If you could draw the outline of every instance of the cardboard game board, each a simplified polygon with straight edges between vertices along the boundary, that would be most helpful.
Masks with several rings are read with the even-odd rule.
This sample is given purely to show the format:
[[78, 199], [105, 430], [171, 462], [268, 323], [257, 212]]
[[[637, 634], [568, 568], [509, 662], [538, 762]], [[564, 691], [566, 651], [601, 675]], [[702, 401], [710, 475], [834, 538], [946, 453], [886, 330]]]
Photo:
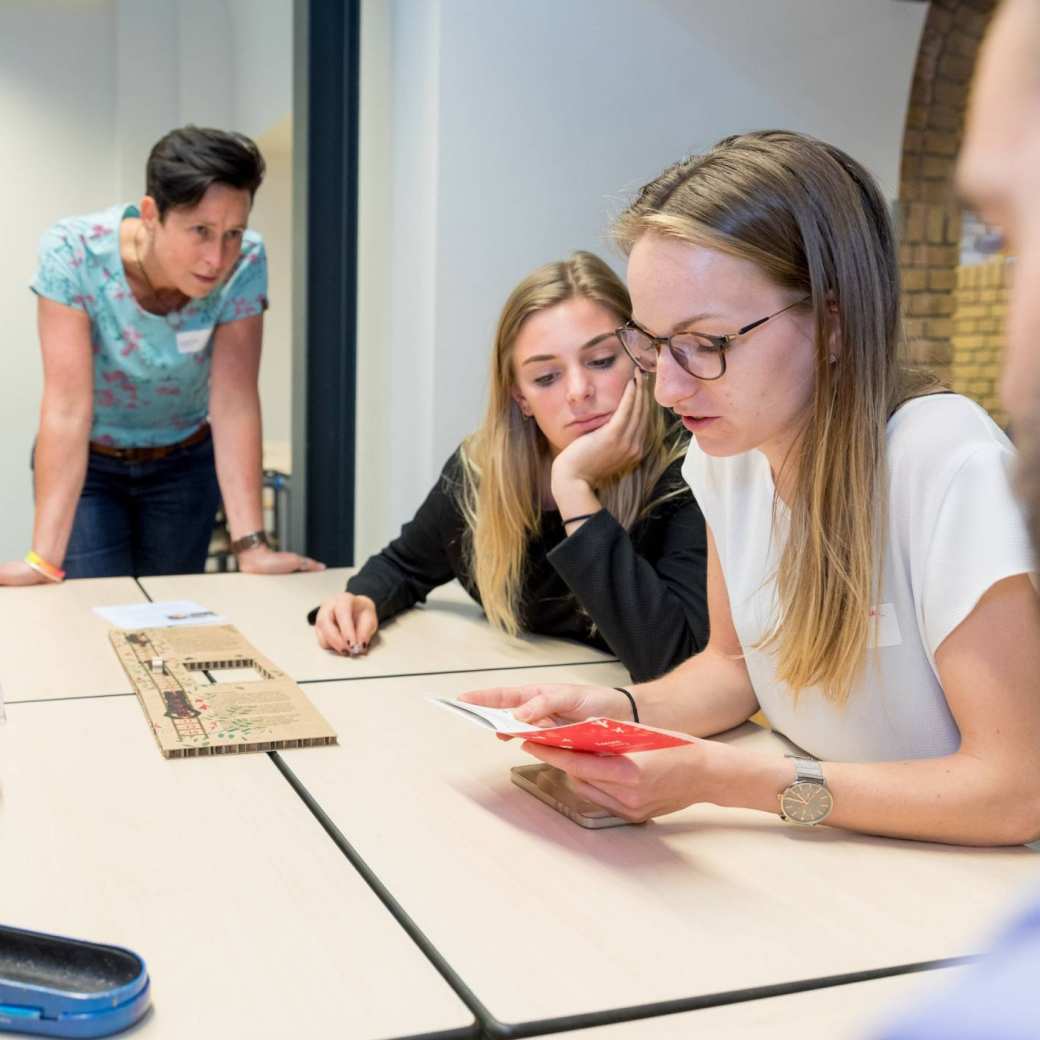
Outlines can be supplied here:
[[336, 734], [289, 676], [257, 651], [232, 625], [113, 630], [109, 637], [134, 687], [164, 757], [178, 757], [253, 752], [337, 743]]

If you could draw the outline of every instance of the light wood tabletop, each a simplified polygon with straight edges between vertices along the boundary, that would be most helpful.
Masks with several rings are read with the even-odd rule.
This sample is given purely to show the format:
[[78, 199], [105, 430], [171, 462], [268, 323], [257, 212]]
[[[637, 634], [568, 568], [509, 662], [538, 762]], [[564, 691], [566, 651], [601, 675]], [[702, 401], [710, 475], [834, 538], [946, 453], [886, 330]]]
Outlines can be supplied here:
[[[511, 784], [509, 766], [531, 762], [516, 742], [506, 743], [425, 700], [431, 695], [454, 695], [469, 687], [544, 681], [618, 682], [622, 676], [617, 664], [459, 676], [431, 676], [311, 685], [307, 693], [340, 733], [340, 747], [283, 753], [284, 762], [495, 1019], [511, 1025], [536, 1022], [547, 1032], [574, 1016], [739, 990], [784, 985], [977, 953], [982, 936], [1017, 890], [1035, 877], [1040, 861], [1031, 850], [965, 848], [861, 836], [828, 828], [798, 829], [762, 812], [699, 805], [639, 827], [586, 831]], [[788, 745], [772, 734], [749, 724], [724, 738], [779, 752]]]
[[662, 1040], [724, 1037], [728, 1040], [871, 1040], [881, 1035], [881, 1031], [901, 1010], [956, 984], [965, 968], [955, 967], [940, 970], [917, 972], [686, 1012], [590, 1028], [577, 1033], [573, 1032], [550, 1034], [546, 1040], [649, 1040]]
[[297, 681], [368, 678], [397, 675], [611, 661], [610, 656], [577, 642], [534, 636], [512, 639], [496, 631], [485, 619], [480, 608], [455, 581], [432, 592], [426, 604], [400, 614], [381, 628], [365, 656], [350, 658], [320, 649], [305, 615], [324, 599], [344, 590], [351, 569], [341, 568], [324, 571], [276, 576], [249, 575], [234, 573], [141, 578], [141, 585], [154, 600], [191, 599], [227, 617], [229, 622]]
[[74, 579], [60, 584], [0, 588], [0, 682], [6, 702], [129, 693], [133, 688], [108, 641], [109, 623], [91, 610], [95, 607], [147, 602], [146, 598], [133, 578]]
[[8, 925], [130, 947], [144, 958], [151, 976], [154, 1010], [132, 1035], [151, 1038], [343, 1036], [358, 1040], [406, 1036], [472, 1035], [473, 1016], [417, 948], [323, 830], [266, 754], [164, 761], [134, 696], [11, 705], [0, 738], [0, 918]]

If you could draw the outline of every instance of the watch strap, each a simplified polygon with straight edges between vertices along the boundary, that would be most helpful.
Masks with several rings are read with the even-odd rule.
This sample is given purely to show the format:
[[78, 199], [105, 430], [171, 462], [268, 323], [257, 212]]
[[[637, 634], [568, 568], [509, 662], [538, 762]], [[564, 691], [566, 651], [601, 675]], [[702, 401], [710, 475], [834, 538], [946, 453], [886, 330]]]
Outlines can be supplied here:
[[229, 548], [231, 553], [238, 554], [259, 545], [269, 545], [268, 538], [266, 532], [262, 530], [258, 530], [247, 534], [231, 542]]
[[793, 760], [796, 771], [795, 782], [815, 782], [826, 786], [826, 782], [821, 765], [817, 760], [793, 754], [788, 754], [784, 756]]

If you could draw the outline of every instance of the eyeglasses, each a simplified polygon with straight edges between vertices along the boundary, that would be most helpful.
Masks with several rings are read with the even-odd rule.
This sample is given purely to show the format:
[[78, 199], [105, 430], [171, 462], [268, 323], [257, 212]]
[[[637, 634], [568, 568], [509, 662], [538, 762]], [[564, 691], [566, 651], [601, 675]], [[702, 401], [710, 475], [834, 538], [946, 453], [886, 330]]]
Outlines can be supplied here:
[[812, 297], [806, 296], [767, 316], [745, 325], [734, 333], [726, 335], [712, 335], [696, 332], [682, 332], [669, 336], [654, 336], [630, 320], [614, 332], [630, 359], [642, 370], [651, 373], [656, 372], [660, 350], [667, 347], [673, 359], [687, 373], [701, 380], [715, 380], [722, 377], [726, 370], [726, 348], [738, 338], [746, 335], [775, 317], [807, 301]]

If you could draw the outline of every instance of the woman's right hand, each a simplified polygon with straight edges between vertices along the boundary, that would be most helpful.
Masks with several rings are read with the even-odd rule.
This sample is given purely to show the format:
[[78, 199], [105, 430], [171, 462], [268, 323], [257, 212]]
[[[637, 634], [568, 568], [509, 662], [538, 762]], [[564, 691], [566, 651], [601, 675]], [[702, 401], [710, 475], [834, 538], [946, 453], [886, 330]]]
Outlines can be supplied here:
[[315, 633], [320, 646], [324, 649], [357, 657], [366, 653], [371, 639], [379, 627], [375, 602], [370, 597], [342, 592], [322, 602], [315, 621]]
[[459, 700], [496, 708], [513, 709], [513, 715], [520, 721], [539, 726], [555, 725], [564, 722], [578, 722], [590, 717], [602, 717], [631, 722], [631, 706], [625, 695], [613, 688], [571, 684], [489, 688], [471, 691], [459, 695]]
[[0, 586], [25, 586], [49, 583], [48, 579], [30, 567], [23, 561], [13, 561], [0, 565]]

